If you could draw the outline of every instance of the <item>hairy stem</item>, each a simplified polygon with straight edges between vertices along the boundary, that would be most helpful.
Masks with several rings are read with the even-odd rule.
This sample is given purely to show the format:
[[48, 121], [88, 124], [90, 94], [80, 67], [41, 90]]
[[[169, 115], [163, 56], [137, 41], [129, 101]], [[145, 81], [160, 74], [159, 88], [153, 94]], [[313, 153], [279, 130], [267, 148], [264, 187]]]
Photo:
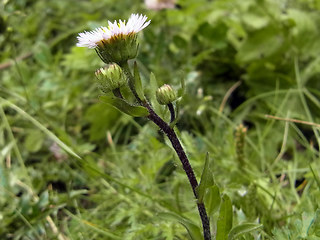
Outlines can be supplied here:
[[[162, 119], [156, 114], [148, 103], [145, 103], [144, 106], [149, 109], [149, 114], [148, 118], [154, 122], [167, 136], [171, 142], [173, 147], [175, 150], [182, 164], [184, 170], [188, 178], [190, 184], [192, 188], [195, 198], [198, 199], [198, 197], [196, 189], [198, 185], [195, 175], [189, 161], [179, 140], [176, 134], [172, 128]], [[211, 240], [210, 225], [204, 203], [197, 203], [198, 209], [202, 223], [204, 234], [204, 240]]]
[[175, 119], [175, 111], [172, 103], [170, 103], [167, 105], [170, 112], [171, 117], [170, 122], [171, 124]]
[[[188, 178], [190, 184], [192, 188], [195, 198], [198, 199], [196, 188], [198, 187], [198, 183], [192, 168], [183, 148], [173, 128], [172, 128], [161, 118], [156, 114], [148, 102], [141, 100], [138, 95], [135, 88], [135, 81], [127, 62], [123, 62], [125, 63], [119, 64], [125, 73], [128, 79], [128, 84], [131, 91], [135, 97], [139, 104], [147, 108], [149, 112], [148, 118], [152, 121], [167, 135], [181, 162], [184, 170]], [[197, 203], [198, 209], [202, 223], [204, 235], [204, 240], [211, 240], [210, 227], [209, 219], [206, 211], [204, 203]], [[171, 122], [174, 121], [175, 115], [173, 105], [167, 104], [171, 114]]]

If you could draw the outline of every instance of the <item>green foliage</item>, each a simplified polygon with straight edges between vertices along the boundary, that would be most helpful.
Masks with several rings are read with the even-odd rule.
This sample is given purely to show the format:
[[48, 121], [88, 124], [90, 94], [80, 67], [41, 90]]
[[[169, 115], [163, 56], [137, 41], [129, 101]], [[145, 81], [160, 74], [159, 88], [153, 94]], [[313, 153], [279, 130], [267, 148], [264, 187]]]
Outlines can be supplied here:
[[139, 71], [138, 67], [136, 62], [134, 62], [134, 74], [135, 84], [135, 88], [139, 97], [141, 100], [145, 100], [145, 98], [142, 84]]
[[99, 100], [100, 99], [103, 103], [109, 104], [113, 106], [123, 112], [131, 116], [136, 117], [141, 117], [146, 116], [150, 113], [148, 111], [145, 107], [139, 106], [135, 106], [131, 105], [124, 100], [123, 99], [107, 96], [100, 96]]
[[262, 225], [251, 223], [244, 223], [242, 224], [237, 226], [231, 229], [231, 230], [228, 235], [228, 240], [230, 240], [249, 232], [254, 231], [262, 227]]
[[223, 195], [222, 198], [221, 204], [220, 206], [219, 217], [217, 221], [217, 232], [216, 239], [219, 240], [227, 240], [228, 238], [228, 234], [230, 231], [232, 227], [232, 217], [233, 219], [232, 204], [230, 199], [227, 195]]
[[[104, 104], [100, 103], [95, 103], [97, 104], [92, 104], [86, 111], [84, 117], [84, 118], [90, 125], [89, 133], [90, 139], [90, 140], [95, 141], [104, 139], [107, 131], [110, 129], [120, 121], [120, 115], [119, 111], [112, 107], [111, 106], [109, 107]], [[99, 113], [99, 117], [95, 116], [98, 111]]]
[[204, 200], [207, 211], [209, 215], [213, 215], [219, 208], [221, 200], [220, 192], [219, 188], [215, 185], [213, 186], [212, 186], [207, 189], [207, 194], [206, 192], [205, 198]]
[[[245, 0], [193, 0], [177, 1], [181, 8], [159, 11], [147, 10], [142, 1], [93, 0], [89, 1], [48, 1], [3, 1], [0, 13], [0, 171], [0, 239], [112, 239], [201, 239], [201, 225], [190, 186], [170, 143], [154, 125], [141, 116], [148, 114], [146, 109], [104, 96], [101, 97], [94, 80], [94, 71], [104, 65], [95, 52], [75, 46], [77, 33], [107, 24], [107, 20], [125, 19], [133, 12], [143, 12], [153, 21], [139, 36], [139, 53], [134, 74], [138, 95], [150, 101], [156, 111], [168, 121], [169, 112], [157, 103], [154, 93], [159, 86], [167, 83], [179, 90], [176, 108], [179, 118], [174, 124], [200, 183], [199, 194], [206, 206], [211, 223], [211, 231], [216, 239], [319, 239], [319, 200], [320, 196], [319, 179], [319, 125], [308, 125], [302, 122], [284, 121], [265, 117], [265, 114], [319, 124], [320, 94], [319, 88], [320, 68], [320, 2], [316, 0]], [[237, 160], [235, 128], [241, 123], [248, 127], [241, 166]], [[210, 161], [204, 156], [210, 151]], [[123, 114], [112, 106], [130, 114]]]
[[207, 189], [213, 186], [214, 184], [213, 175], [209, 167], [209, 154], [207, 153], [205, 161], [205, 164], [202, 172], [201, 177], [200, 183], [197, 189], [198, 198], [198, 202], [203, 204], [203, 200], [206, 193]]
[[170, 220], [177, 221], [183, 225], [187, 230], [192, 240], [202, 239], [202, 235], [199, 227], [193, 223], [189, 220], [177, 215], [170, 213], [161, 213], [160, 212], [159, 217], [164, 219], [166, 220]]
[[298, 239], [304, 239], [308, 240], [317, 239], [320, 237], [319, 231], [320, 227], [319, 220], [319, 212], [320, 214], [319, 208], [315, 213], [314, 217], [311, 214], [307, 213], [302, 214], [302, 216], [297, 216], [283, 229], [278, 229], [274, 230], [275, 238], [278, 239], [289, 239], [293, 238]]

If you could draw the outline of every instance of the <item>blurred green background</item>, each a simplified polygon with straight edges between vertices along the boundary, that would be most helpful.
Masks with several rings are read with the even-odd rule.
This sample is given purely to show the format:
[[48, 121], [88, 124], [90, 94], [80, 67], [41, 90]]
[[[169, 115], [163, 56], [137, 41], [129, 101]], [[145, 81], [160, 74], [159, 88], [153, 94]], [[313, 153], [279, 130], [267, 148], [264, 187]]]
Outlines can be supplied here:
[[[197, 239], [191, 234], [201, 230], [201, 225], [190, 186], [179, 162], [167, 140], [154, 124], [142, 118], [132, 118], [97, 100], [100, 93], [95, 83], [94, 71], [104, 65], [92, 49], [75, 47], [77, 33], [107, 25], [107, 20], [127, 19], [131, 13], [145, 13], [152, 22], [139, 36], [140, 48], [137, 60], [145, 87], [149, 84], [150, 71], [154, 73], [159, 84], [168, 83], [178, 88], [182, 78], [186, 82], [186, 93], [180, 105], [179, 135], [199, 179], [204, 165], [206, 152], [210, 152], [210, 167], [213, 172], [216, 185], [214, 199], [209, 199], [212, 234], [215, 234], [223, 216], [228, 216], [232, 224], [218, 239], [262, 239], [320, 239], [320, 212], [319, 208], [320, 190], [319, 130], [320, 88], [320, 0], [178, 0], [176, 8], [157, 11], [148, 9], [143, 1], [90, 0], [1, 0], [0, 8], [0, 239]], [[241, 122], [248, 128], [244, 142], [235, 132]], [[266, 114], [291, 120], [286, 121], [269, 118]], [[169, 115], [164, 109], [162, 115], [168, 119]]]

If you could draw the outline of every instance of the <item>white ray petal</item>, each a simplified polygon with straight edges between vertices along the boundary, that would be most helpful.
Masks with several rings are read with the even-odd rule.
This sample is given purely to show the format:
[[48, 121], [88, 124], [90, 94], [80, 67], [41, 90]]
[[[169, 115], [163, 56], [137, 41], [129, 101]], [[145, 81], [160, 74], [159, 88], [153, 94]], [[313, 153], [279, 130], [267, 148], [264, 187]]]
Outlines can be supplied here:
[[115, 22], [108, 21], [108, 27], [101, 27], [91, 31], [87, 32], [79, 33], [78, 38], [77, 36], [78, 41], [77, 46], [82, 47], [94, 48], [97, 47], [98, 43], [103, 40], [107, 40], [115, 36], [120, 35], [127, 35], [133, 33], [137, 33], [145, 28], [150, 24], [151, 20], [147, 21], [147, 17], [141, 14], [131, 14], [131, 15], [127, 22], [125, 20], [113, 21]]

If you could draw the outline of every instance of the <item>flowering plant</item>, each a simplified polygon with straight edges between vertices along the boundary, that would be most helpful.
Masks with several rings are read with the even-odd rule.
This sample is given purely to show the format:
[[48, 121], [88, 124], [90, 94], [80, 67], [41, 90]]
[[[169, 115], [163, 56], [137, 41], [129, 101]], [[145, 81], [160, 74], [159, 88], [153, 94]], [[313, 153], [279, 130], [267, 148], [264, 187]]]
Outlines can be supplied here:
[[[183, 94], [184, 83], [177, 93], [170, 85], [166, 84], [159, 88], [154, 90], [149, 98], [145, 96], [143, 87], [141, 81], [138, 67], [135, 62], [133, 68], [133, 75], [127, 60], [135, 58], [138, 52], [137, 33], [148, 26], [150, 23], [144, 15], [132, 14], [127, 22], [121, 20], [112, 22], [108, 22], [108, 27], [100, 27], [92, 31], [79, 33], [77, 46], [82, 47], [86, 47], [95, 49], [98, 55], [105, 64], [113, 63], [106, 68], [102, 68], [96, 71], [96, 75], [101, 90], [106, 93], [113, 92], [111, 96], [101, 96], [100, 100], [115, 107], [121, 111], [132, 116], [139, 117], [146, 117], [152, 121], [166, 134], [169, 139], [181, 162], [193, 191], [194, 196], [197, 200], [197, 206], [203, 226], [203, 236], [205, 240], [211, 239], [209, 219], [205, 207], [203, 199], [207, 188], [212, 187], [212, 175], [208, 167], [207, 160], [199, 185], [187, 156], [174, 129], [178, 112], [174, 109], [174, 104], [178, 105], [179, 101]], [[158, 115], [154, 109], [155, 104], [165, 105], [169, 109], [171, 116], [170, 124], [168, 123]], [[128, 86], [134, 98], [134, 102], [130, 101], [131, 98], [125, 98], [122, 94], [122, 88]], [[156, 99], [158, 101], [152, 101], [148, 99]]]

